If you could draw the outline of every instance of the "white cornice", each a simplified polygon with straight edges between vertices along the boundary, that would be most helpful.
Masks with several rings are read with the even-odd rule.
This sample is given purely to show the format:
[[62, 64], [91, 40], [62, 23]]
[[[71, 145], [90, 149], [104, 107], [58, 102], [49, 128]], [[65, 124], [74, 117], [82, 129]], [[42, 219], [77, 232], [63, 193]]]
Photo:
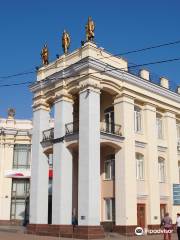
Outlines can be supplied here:
[[36, 82], [30, 86], [30, 91], [35, 92], [42, 89], [55, 83], [55, 82], [62, 81], [62, 78], [67, 78], [74, 77], [82, 71], [89, 68], [93, 69], [96, 71], [104, 71], [103, 74], [126, 82], [132, 84], [149, 91], [174, 101], [180, 103], [180, 95], [174, 92], [164, 88], [149, 81], [143, 79], [128, 72], [124, 71], [120, 69], [114, 69], [114, 67], [107, 64], [97, 59], [95, 59], [91, 57], [87, 57], [77, 62], [70, 66], [65, 69], [53, 74], [46, 79]]
[[21, 136], [28, 136], [32, 135], [32, 131], [28, 129], [27, 130], [25, 129], [13, 129], [4, 128], [0, 129], [0, 134], [6, 135]]

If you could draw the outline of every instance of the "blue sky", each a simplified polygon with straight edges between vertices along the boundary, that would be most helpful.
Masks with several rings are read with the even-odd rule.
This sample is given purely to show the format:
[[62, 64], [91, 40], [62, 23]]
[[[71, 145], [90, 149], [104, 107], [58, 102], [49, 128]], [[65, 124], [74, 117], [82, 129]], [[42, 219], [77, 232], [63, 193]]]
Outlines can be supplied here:
[[[6, 79], [1, 78], [3, 76], [21, 72], [34, 70], [41, 63], [40, 56], [40, 51], [43, 44], [47, 41], [50, 52], [50, 59], [54, 60], [57, 53], [62, 55], [61, 42], [61, 36], [63, 29], [67, 29], [70, 33], [71, 37], [71, 51], [79, 47], [81, 42], [85, 37], [85, 32], [84, 27], [88, 16], [91, 15], [96, 24], [95, 39], [98, 45], [115, 54], [154, 45], [173, 41], [180, 40], [180, 33], [179, 29], [180, 23], [180, 0], [153, 0], [149, 1], [141, 0], [98, 0], [85, 1], [79, 0], [71, 0], [67, 1], [53, 0], [49, 1], [45, 0], [18, 0], [14, 1], [10, 0], [1, 0], [0, 5], [0, 103], [0, 117], [5, 117], [7, 114], [7, 108], [12, 107], [16, 108], [16, 118], [32, 118], [32, 95], [29, 91], [28, 86], [1, 87], [2, 84], [18, 83], [35, 80], [35, 75], [29, 75]], [[169, 47], [166, 47], [149, 51], [128, 55], [124, 57], [130, 62], [139, 64], [152, 61], [180, 57], [180, 44]], [[180, 61], [148, 67], [152, 72], [168, 78], [173, 82], [179, 83], [180, 77]]]

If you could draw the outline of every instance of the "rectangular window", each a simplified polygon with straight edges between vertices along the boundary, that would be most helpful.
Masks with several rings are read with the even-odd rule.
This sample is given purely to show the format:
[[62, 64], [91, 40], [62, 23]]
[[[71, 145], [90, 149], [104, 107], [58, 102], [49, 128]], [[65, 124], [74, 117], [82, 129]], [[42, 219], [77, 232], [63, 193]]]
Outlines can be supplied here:
[[144, 166], [143, 159], [137, 159], [136, 162], [136, 176], [137, 180], [144, 180]]
[[29, 168], [30, 166], [30, 155], [31, 147], [30, 145], [22, 144], [16, 144], [14, 147], [14, 151], [13, 164], [13, 168]]
[[157, 164], [159, 164], [159, 182], [165, 182], [165, 165], [164, 161], [161, 161]]
[[179, 180], [179, 184], [180, 182], [180, 160], [178, 163], [178, 168]]
[[163, 139], [163, 123], [162, 118], [156, 118], [157, 133], [158, 140], [159, 139]]
[[176, 125], [177, 129], [177, 139], [180, 144], [180, 124], [178, 124]]
[[29, 180], [27, 179], [13, 179], [12, 181], [12, 185], [11, 202], [11, 219], [22, 220], [23, 220], [25, 216], [25, 212], [26, 202], [29, 196]]
[[114, 221], [115, 219], [115, 199], [113, 198], [106, 198], [105, 200], [104, 198], [105, 206], [105, 221]]
[[134, 126], [135, 132], [141, 132], [142, 130], [142, 116], [141, 111], [134, 111]]
[[115, 175], [115, 162], [114, 155], [110, 155], [110, 156], [106, 161], [105, 159], [104, 166], [105, 176], [105, 180], [110, 180], [114, 179]]

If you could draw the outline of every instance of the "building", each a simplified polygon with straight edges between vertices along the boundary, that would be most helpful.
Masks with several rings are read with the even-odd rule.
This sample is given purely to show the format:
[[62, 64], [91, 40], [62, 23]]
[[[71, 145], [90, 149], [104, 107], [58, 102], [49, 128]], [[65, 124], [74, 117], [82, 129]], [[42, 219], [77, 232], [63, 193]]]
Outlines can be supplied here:
[[[125, 234], [134, 232], [136, 226], [152, 228], [159, 228], [160, 221], [165, 211], [169, 211], [174, 221], [179, 207], [173, 200], [173, 184], [179, 184], [180, 160], [180, 150], [178, 143], [180, 136], [180, 88], [175, 92], [171, 91], [168, 79], [163, 77], [159, 81], [160, 85], [153, 83], [148, 71], [143, 69], [137, 74], [133, 74], [128, 67], [128, 62], [122, 58], [116, 57], [89, 41], [80, 48], [69, 54], [60, 56], [57, 60], [39, 69], [37, 75], [37, 81], [31, 86], [31, 90], [34, 95], [33, 100], [33, 123], [31, 180], [30, 203], [30, 222], [27, 232], [32, 233], [82, 238], [103, 238], [105, 229]], [[52, 210], [48, 211], [51, 207], [48, 202], [49, 160], [53, 156]], [[54, 128], [50, 127], [50, 112], [54, 107]], [[52, 214], [52, 223], [48, 225], [48, 214]], [[77, 219], [78, 225], [72, 226], [73, 219]]]
[[31, 151], [31, 140], [32, 122], [29, 120], [18, 120], [14, 118], [14, 113], [13, 109], [9, 109], [8, 118], [0, 118], [0, 224], [22, 224], [24, 220], [28, 218], [28, 209], [30, 180], [30, 173]]

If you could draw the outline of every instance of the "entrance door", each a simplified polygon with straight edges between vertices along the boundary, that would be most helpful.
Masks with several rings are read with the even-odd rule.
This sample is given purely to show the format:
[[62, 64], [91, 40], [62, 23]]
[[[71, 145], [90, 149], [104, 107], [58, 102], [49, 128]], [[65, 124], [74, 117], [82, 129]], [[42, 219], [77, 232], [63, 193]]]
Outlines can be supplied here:
[[166, 211], [166, 204], [160, 204], [160, 216], [161, 220], [165, 215]]
[[144, 228], [145, 226], [145, 204], [137, 204], [137, 225], [140, 227]]

